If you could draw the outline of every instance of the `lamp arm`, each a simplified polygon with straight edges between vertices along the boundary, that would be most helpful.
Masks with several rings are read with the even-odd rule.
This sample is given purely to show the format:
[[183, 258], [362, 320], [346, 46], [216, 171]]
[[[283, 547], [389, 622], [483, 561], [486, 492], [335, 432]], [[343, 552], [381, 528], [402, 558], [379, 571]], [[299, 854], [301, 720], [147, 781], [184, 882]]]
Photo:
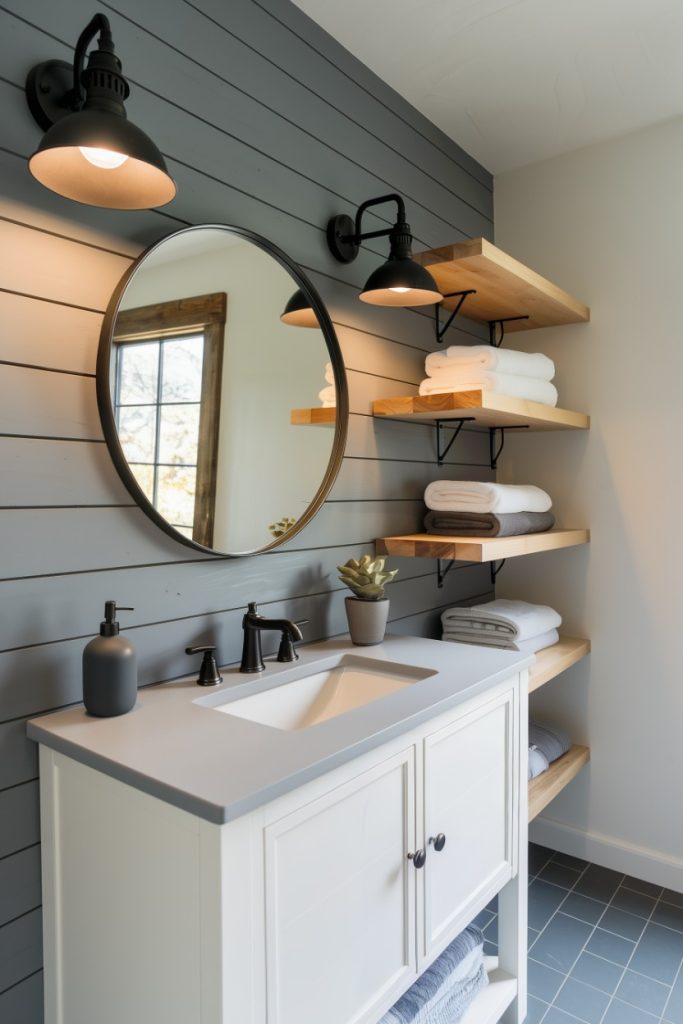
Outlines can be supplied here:
[[106, 16], [98, 12], [90, 21], [79, 36], [75, 49], [73, 67], [73, 110], [80, 110], [85, 102], [86, 95], [82, 80], [85, 58], [88, 47], [99, 31], [100, 36], [98, 42], [99, 49], [114, 54], [114, 47], [110, 24]]
[[366, 210], [372, 207], [388, 202], [396, 202], [398, 209], [397, 222], [404, 223], [406, 219], [405, 212], [405, 205], [402, 197], [397, 194], [393, 193], [366, 201], [360, 205], [357, 211], [355, 219], [355, 235], [344, 240], [352, 241], [357, 244], [366, 239], [387, 236], [391, 234], [393, 228], [389, 228], [365, 233], [361, 233], [361, 225], [362, 217]]

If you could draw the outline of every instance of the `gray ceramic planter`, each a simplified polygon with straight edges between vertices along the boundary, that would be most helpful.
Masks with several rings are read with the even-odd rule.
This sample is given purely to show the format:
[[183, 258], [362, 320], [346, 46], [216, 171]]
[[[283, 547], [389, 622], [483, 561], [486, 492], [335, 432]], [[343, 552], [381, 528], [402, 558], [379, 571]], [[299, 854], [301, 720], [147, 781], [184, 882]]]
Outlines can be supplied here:
[[366, 601], [353, 597], [346, 597], [345, 602], [350, 635], [353, 643], [360, 646], [369, 646], [381, 643], [384, 639], [390, 603], [388, 597], [377, 601]]

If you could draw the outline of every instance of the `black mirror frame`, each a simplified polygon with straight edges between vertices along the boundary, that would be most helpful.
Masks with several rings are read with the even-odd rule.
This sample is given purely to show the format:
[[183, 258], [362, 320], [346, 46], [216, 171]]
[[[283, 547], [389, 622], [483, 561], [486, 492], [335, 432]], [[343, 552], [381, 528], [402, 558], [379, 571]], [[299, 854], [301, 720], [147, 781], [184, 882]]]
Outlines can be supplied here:
[[[274, 243], [250, 230], [231, 225], [211, 223], [191, 226], [171, 233], [147, 248], [128, 269], [115, 289], [106, 311], [100, 335], [96, 371], [96, 388], [99, 413], [107, 446], [118, 473], [131, 496], [148, 517], [169, 536], [188, 547], [221, 558], [237, 558], [265, 553], [287, 542], [307, 525], [319, 511], [339, 472], [345, 451], [349, 411], [348, 390], [344, 364], [338, 340], [327, 309], [317, 291], [298, 265]], [[194, 231], [207, 229], [225, 230], [255, 245], [275, 259], [292, 277], [305, 296], [316, 315], [326, 343], [333, 370], [337, 395], [335, 430], [332, 449], [324, 477], [315, 495], [303, 514], [285, 535], [260, 548], [241, 552], [220, 552], [200, 544], [180, 533], [163, 518], [141, 489], [129, 467], [118, 437], [112, 401], [110, 376], [113, 330], [126, 287], [145, 259], [171, 238]]]

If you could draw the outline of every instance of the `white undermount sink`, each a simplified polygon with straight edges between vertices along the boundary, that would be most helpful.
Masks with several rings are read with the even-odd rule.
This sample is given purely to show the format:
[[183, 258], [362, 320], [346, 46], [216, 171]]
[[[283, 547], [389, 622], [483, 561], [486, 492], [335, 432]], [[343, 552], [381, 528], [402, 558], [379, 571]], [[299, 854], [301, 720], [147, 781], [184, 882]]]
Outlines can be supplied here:
[[336, 664], [321, 670], [312, 665], [302, 666], [300, 675], [288, 682], [279, 684], [260, 692], [215, 706], [218, 711], [279, 729], [289, 731], [305, 729], [387, 696], [435, 674], [433, 670], [425, 669], [344, 654]]

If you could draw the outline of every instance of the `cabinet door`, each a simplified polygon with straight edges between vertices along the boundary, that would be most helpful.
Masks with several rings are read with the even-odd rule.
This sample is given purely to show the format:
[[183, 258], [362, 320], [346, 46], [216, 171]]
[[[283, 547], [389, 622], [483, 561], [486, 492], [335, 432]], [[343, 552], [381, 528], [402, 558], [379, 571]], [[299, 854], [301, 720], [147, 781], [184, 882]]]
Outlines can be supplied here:
[[[513, 874], [513, 809], [512, 805], [513, 731], [513, 707], [514, 691], [510, 691], [450, 724], [424, 739], [424, 838], [427, 858], [422, 877], [424, 903], [422, 959], [432, 959], [467, 923], [481, 907]], [[441, 832], [445, 837], [445, 844], [439, 852], [429, 838], [436, 839]]]
[[266, 901], [267, 1024], [373, 1024], [416, 975], [415, 908], [415, 871], [405, 855], [415, 847], [414, 787], [415, 747], [411, 747], [265, 828]]

